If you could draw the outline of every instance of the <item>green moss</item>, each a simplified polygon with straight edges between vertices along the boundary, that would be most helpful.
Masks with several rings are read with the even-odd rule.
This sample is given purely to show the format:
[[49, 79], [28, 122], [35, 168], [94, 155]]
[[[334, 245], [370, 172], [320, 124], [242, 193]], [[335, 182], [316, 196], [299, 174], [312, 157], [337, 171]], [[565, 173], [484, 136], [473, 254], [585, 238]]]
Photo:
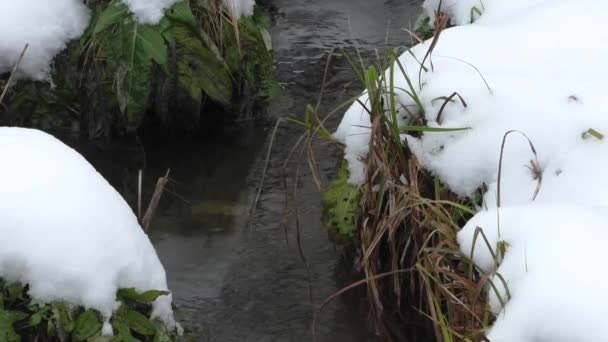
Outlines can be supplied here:
[[355, 219], [360, 206], [361, 195], [361, 191], [359, 187], [348, 182], [349, 174], [347, 163], [344, 161], [339, 169], [335, 180], [323, 195], [323, 208], [324, 206], [323, 220], [325, 225], [328, 229], [331, 238], [338, 243], [345, 244], [352, 243], [357, 234]]
[[6, 283], [0, 279], [0, 342], [39, 341], [110, 341], [114, 342], [123, 341], [177, 341], [178, 337], [175, 332], [170, 332], [161, 321], [149, 319], [151, 311], [151, 303], [157, 298], [168, 293], [161, 291], [150, 291], [143, 293], [138, 293], [133, 289], [122, 289], [118, 291], [117, 298], [122, 304], [112, 317], [111, 322], [115, 334], [114, 338], [101, 336], [101, 331], [103, 323], [101, 315], [96, 310], [70, 307], [62, 303], [55, 303], [42, 305], [33, 303], [28, 294], [28, 286], [17, 283]]

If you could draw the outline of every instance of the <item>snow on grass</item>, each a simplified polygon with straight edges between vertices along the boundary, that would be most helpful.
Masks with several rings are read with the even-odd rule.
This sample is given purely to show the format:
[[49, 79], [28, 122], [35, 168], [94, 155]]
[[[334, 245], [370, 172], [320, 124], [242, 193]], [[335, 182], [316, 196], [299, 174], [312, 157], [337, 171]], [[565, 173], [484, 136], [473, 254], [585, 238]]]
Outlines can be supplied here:
[[[20, 65], [18, 77], [28, 79], [49, 81], [54, 57], [65, 48], [70, 41], [79, 38], [87, 27], [90, 19], [90, 11], [84, 4], [82, 0], [21, 0], [17, 1], [5, 0], [0, 0], [0, 12], [2, 16], [0, 23], [0, 74], [8, 72], [12, 70], [25, 46], [29, 44], [27, 52]], [[164, 15], [164, 11], [181, 0], [122, 0], [142, 24], [157, 24]], [[247, 2], [251, 1], [239, 2], [238, 9], [244, 13], [249, 13]]]
[[[608, 237], [608, 219], [605, 214], [587, 207], [568, 204], [536, 205], [504, 207], [500, 212], [500, 227], [498, 231], [496, 211], [484, 211], [473, 218], [463, 229], [458, 238], [463, 251], [470, 251], [476, 227], [482, 227], [491, 245], [496, 246], [499, 241], [507, 243], [506, 254], [497, 270], [508, 283], [508, 289], [512, 297], [503, 311], [499, 298], [507, 300], [508, 296], [500, 278], [495, 275], [492, 280], [498, 289], [499, 297], [495, 291], [490, 290], [490, 301], [493, 311], [500, 314], [488, 336], [492, 342], [533, 341], [545, 342], [588, 341], [595, 342], [608, 340], [608, 328], [605, 323], [608, 309], [602, 295], [608, 276], [603, 266], [604, 260], [600, 257]], [[494, 259], [480, 236], [476, 244], [473, 260], [487, 272], [495, 272]]]
[[[0, 236], [0, 278], [29, 284], [29, 293], [34, 300], [46, 303], [59, 301], [78, 306], [97, 309], [108, 319], [119, 304], [115, 299], [118, 288], [134, 288], [141, 292], [149, 290], [167, 290], [165, 271], [150, 241], [139, 225], [131, 209], [123, 199], [91, 165], [79, 154], [50, 135], [36, 130], [16, 128], [0, 128], [0, 159], [3, 165], [0, 171]], [[160, 296], [154, 304], [153, 316], [161, 319], [170, 327], [175, 327], [170, 296]]]
[[121, 0], [126, 4], [127, 4], [132, 13], [134, 13], [140, 23], [145, 24], [157, 24], [163, 18], [165, 10], [169, 8], [181, 0]]
[[[489, 235], [493, 249], [499, 240], [510, 244], [499, 270], [507, 281], [512, 297], [503, 311], [493, 298], [494, 310], [501, 314], [490, 334], [492, 341], [607, 341], [608, 333], [599, 320], [605, 315], [606, 302], [601, 300], [599, 285], [608, 280], [601, 258], [594, 256], [604, 239], [602, 230], [608, 230], [608, 199], [602, 190], [607, 188], [608, 146], [602, 135], [608, 134], [607, 57], [608, 25], [604, 19], [608, 3], [591, 0], [572, 1], [484, 0], [484, 14], [472, 24], [450, 28], [443, 32], [425, 67], [430, 71], [419, 73], [421, 63], [430, 45], [430, 40], [415, 47], [400, 58], [414, 89], [409, 87], [404, 75], [396, 68], [395, 87], [416, 93], [423, 105], [428, 127], [469, 129], [457, 132], [426, 132], [420, 138], [404, 134], [404, 139], [425, 168], [440, 178], [443, 183], [460, 196], [469, 196], [486, 184], [488, 188], [484, 198], [489, 209], [477, 215], [458, 236], [464, 253], [469, 254], [476, 226], [480, 226]], [[369, 114], [356, 102], [346, 113], [335, 135], [338, 140], [346, 144], [345, 156], [351, 171], [351, 181], [362, 183], [365, 170], [359, 159], [366, 156], [369, 140]], [[527, 135], [533, 145], [520, 133], [509, 134], [505, 144], [501, 182], [500, 237], [496, 234], [497, 209], [498, 167], [503, 137], [509, 130], [517, 130]], [[456, 23], [470, 23], [470, 1], [443, 1], [444, 6], [453, 6], [448, 13]], [[400, 106], [419, 114], [413, 98], [401, 90], [396, 90]], [[438, 116], [446, 97], [458, 92], [467, 104], [452, 100]], [[481, 266], [491, 264], [486, 254], [474, 258]], [[476, 250], [487, 249], [478, 237]], [[540, 191], [533, 202], [539, 181]], [[367, 97], [362, 95], [361, 102], [366, 103]], [[408, 116], [403, 109], [400, 116]]]
[[237, 18], [245, 17], [253, 15], [255, 3], [255, 0], [224, 0], [224, 4], [233, 15]]
[[506, 20], [511, 21], [527, 11], [539, 6], [542, 10], [543, 3], [549, 0], [445, 0], [426, 0], [423, 4], [424, 13], [431, 19], [431, 24], [434, 22], [435, 14], [438, 9], [449, 16], [453, 25], [462, 25], [469, 24], [478, 20], [495, 23], [499, 21]]
[[0, 0], [0, 12], [2, 16], [0, 23], [0, 73], [10, 72], [18, 60], [25, 45], [29, 44], [27, 53], [21, 63], [19, 76], [36, 80], [49, 80], [52, 60], [59, 52], [65, 48], [68, 42], [81, 36], [88, 24], [90, 15], [88, 10], [81, 0], [21, 0], [17, 1], [5, 0]]

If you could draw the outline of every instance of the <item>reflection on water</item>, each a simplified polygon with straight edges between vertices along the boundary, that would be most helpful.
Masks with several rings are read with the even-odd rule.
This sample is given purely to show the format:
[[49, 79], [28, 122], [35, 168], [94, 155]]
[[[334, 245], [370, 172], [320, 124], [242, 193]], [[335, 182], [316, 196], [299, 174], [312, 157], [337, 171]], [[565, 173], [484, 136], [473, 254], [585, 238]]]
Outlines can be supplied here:
[[[326, 232], [320, 225], [320, 198], [306, 163], [302, 161], [289, 164], [287, 181], [290, 191], [290, 201], [297, 204], [302, 247], [309, 269], [305, 267], [296, 247], [294, 207], [290, 207], [286, 217], [282, 165], [301, 131], [298, 127], [285, 126], [277, 135], [265, 182], [256, 213], [249, 224], [248, 213], [262, 169], [271, 124], [250, 122], [206, 133], [203, 137], [170, 143], [140, 144], [134, 141], [109, 145], [91, 144], [74, 144], [123, 195], [136, 208], [137, 170], [144, 167], [144, 199], [149, 198], [157, 178], [163, 176], [169, 167], [171, 180], [149, 233], [167, 272], [179, 318], [194, 341], [311, 341], [311, 326], [314, 308], [327, 297], [353, 280], [348, 266], [340, 263], [340, 251], [328, 241]], [[300, 116], [307, 103], [316, 101], [328, 52], [332, 48], [351, 48], [355, 42], [364, 58], [375, 57], [375, 49], [406, 44], [411, 40], [403, 30], [417, 16], [419, 1], [390, 0], [265, 0], [277, 8], [273, 35], [278, 78], [285, 87], [283, 94], [272, 102], [269, 109], [271, 117]], [[355, 292], [336, 301], [317, 320], [317, 341], [370, 341], [373, 337], [367, 330], [361, 292]], [[326, 112], [361, 90], [347, 61], [338, 55], [329, 69], [327, 89], [321, 109]], [[332, 178], [337, 162], [335, 148], [319, 145], [317, 149], [316, 164], [325, 182]], [[294, 187], [294, 175], [300, 168], [300, 178]], [[312, 304], [309, 295], [309, 283], [312, 288]], [[297, 198], [293, 198], [293, 188], [297, 188]], [[337, 117], [329, 123], [336, 126]]]

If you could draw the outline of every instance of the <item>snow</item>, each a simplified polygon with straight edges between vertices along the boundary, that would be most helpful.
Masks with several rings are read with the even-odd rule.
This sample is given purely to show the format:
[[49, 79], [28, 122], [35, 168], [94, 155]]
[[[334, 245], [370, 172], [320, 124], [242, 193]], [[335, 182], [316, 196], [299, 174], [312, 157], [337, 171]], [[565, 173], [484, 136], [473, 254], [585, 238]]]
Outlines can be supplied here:
[[424, 14], [430, 18], [432, 24], [435, 19], [435, 12], [440, 8], [442, 12], [449, 16], [453, 25], [465, 25], [479, 20], [485, 23], [496, 23], [500, 21], [511, 21], [516, 20], [519, 16], [527, 11], [539, 7], [542, 11], [545, 2], [552, 2], [547, 0], [512, 0], [508, 1], [504, 0], [426, 0], [423, 4]]
[[224, 0], [224, 4], [226, 8], [238, 18], [245, 17], [253, 15], [255, 3], [255, 0]]
[[[90, 18], [90, 11], [84, 4], [82, 0], [21, 0], [17, 1], [5, 0], [0, 0], [0, 12], [2, 16], [0, 23], [0, 74], [11, 72], [26, 44], [30, 44], [21, 63], [17, 76], [22, 79], [49, 81], [52, 64], [54, 57], [65, 48], [69, 42], [80, 37], [88, 26]], [[157, 24], [163, 17], [164, 11], [181, 0], [122, 0], [136, 16], [141, 24]], [[246, 12], [245, 3], [239, 2], [239, 10]]]
[[477, 13], [472, 9], [475, 8], [480, 11], [484, 11], [486, 2], [491, 0], [428, 0], [424, 2], [423, 7], [425, 14], [431, 19], [431, 23], [433, 23], [435, 19], [435, 14], [437, 10], [441, 10], [441, 12], [446, 13], [452, 20], [454, 25], [463, 25], [469, 23], [477, 17]]
[[[598, 286], [608, 280], [601, 258], [594, 256], [604, 238], [602, 230], [608, 231], [608, 199], [602, 190], [608, 188], [607, 140], [586, 133], [590, 128], [608, 137], [607, 56], [608, 25], [603, 18], [608, 2], [593, 0], [570, 1], [566, 0], [484, 0], [483, 15], [470, 24], [470, 7], [475, 1], [442, 1], [453, 22], [464, 25], [444, 30], [425, 68], [419, 77], [420, 64], [429, 48], [430, 41], [417, 45], [399, 57], [415, 89], [410, 89], [403, 74], [396, 68], [395, 87], [416, 92], [424, 108], [428, 126], [444, 128], [469, 128], [458, 132], [427, 132], [420, 138], [407, 135], [402, 136], [423, 166], [461, 197], [470, 196], [485, 184], [489, 189], [483, 198], [488, 210], [477, 215], [458, 236], [463, 252], [469, 254], [475, 226], [480, 226], [491, 235], [491, 242], [506, 241], [510, 244], [499, 271], [507, 280], [512, 297], [505, 309], [498, 307], [494, 297], [494, 311], [501, 314], [490, 334], [491, 341], [608, 341], [608, 330], [602, 320], [606, 304]], [[346, 145], [345, 154], [351, 173], [351, 183], [364, 183], [365, 168], [361, 160], [368, 153], [370, 116], [356, 101], [347, 111], [334, 137]], [[496, 235], [498, 168], [503, 137], [509, 130], [517, 130], [529, 137], [536, 155], [524, 135], [514, 132], [506, 138], [501, 179], [500, 238]], [[403, 91], [396, 91], [399, 104], [419, 115], [413, 99]], [[438, 113], [445, 97], [457, 92], [466, 101], [466, 108], [458, 100], [448, 103], [439, 120]], [[474, 258], [478, 264], [488, 266], [487, 255]], [[531, 172], [531, 161], [538, 162], [538, 172]], [[434, 1], [428, 0], [424, 8], [431, 8]], [[407, 118], [407, 112], [402, 109], [399, 116]], [[533, 199], [540, 180], [540, 193]], [[364, 94], [360, 100], [365, 104], [368, 99]], [[483, 244], [478, 241], [476, 249], [483, 249]]]
[[178, 2], [183, 0], [121, 0], [126, 4], [127, 4], [131, 12], [134, 13], [140, 23], [145, 24], [158, 24], [163, 17], [165, 10], [171, 7]]
[[0, 0], [0, 11], [2, 18], [0, 25], [0, 73], [11, 72], [26, 44], [29, 44], [27, 52], [21, 63], [18, 76], [35, 80], [48, 80], [52, 61], [55, 55], [65, 48], [68, 42], [81, 36], [88, 25], [90, 16], [89, 11], [81, 0], [55, 0], [51, 1], [39, 0], [21, 0], [17, 1], [5, 0]]
[[[482, 227], [492, 247], [502, 240], [508, 244], [505, 256], [497, 270], [508, 282], [508, 288], [512, 296], [504, 311], [495, 292], [490, 289], [490, 301], [493, 312], [500, 314], [488, 337], [492, 342], [531, 341], [550, 342], [583, 341], [597, 342], [608, 340], [608, 327], [605, 323], [608, 311], [603, 294], [608, 275], [605, 270], [603, 258], [599, 257], [608, 238], [608, 216], [588, 207], [567, 204], [539, 204], [533, 205], [507, 207], [500, 209], [500, 236], [497, 227], [496, 210], [483, 211], [473, 218], [463, 229], [459, 236], [462, 249], [470, 252], [476, 227]], [[487, 272], [495, 272], [494, 259], [480, 236], [475, 247], [474, 261]], [[507, 295], [501, 280], [496, 275], [491, 280], [499, 290], [500, 297], [506, 299]]]
[[[29, 293], [34, 300], [45, 303], [60, 301], [73, 305], [97, 309], [108, 319], [119, 304], [115, 298], [118, 288], [134, 288], [141, 292], [149, 290], [168, 290], [164, 268], [147, 236], [141, 229], [133, 212], [124, 200], [82, 156], [50, 135], [37, 130], [2, 127], [0, 131], [0, 159], [3, 165], [0, 171], [0, 188], [3, 192], [0, 201], [0, 277], [8, 281], [17, 281], [29, 284]], [[171, 329], [176, 327], [171, 306], [172, 296], [160, 296], [154, 303], [152, 317], [162, 319]]]

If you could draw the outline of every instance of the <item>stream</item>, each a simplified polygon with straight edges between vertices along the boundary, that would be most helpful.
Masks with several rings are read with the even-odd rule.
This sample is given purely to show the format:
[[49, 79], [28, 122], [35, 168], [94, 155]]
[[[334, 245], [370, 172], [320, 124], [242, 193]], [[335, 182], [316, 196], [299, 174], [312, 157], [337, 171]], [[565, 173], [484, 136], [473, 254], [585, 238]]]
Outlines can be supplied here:
[[[272, 32], [277, 76], [283, 88], [282, 94], [270, 103], [267, 122], [250, 121], [212, 130], [197, 138], [185, 138], [172, 143], [112, 144], [79, 143], [75, 146], [135, 207], [137, 188], [137, 170], [144, 164], [144, 197], [147, 201], [157, 179], [170, 170], [171, 179], [149, 232], [150, 237], [167, 271], [169, 286], [172, 290], [177, 316], [192, 341], [312, 341], [313, 312], [323, 300], [356, 279], [350, 264], [341, 261], [341, 250], [331, 243], [321, 222], [321, 199], [305, 158], [297, 153], [287, 169], [289, 206], [286, 214], [284, 179], [282, 166], [303, 129], [294, 124], [283, 124], [275, 137], [267, 172], [255, 214], [250, 221], [248, 213], [261, 178], [274, 119], [284, 117], [302, 117], [306, 104], [317, 102], [329, 51], [336, 49], [327, 74], [327, 82], [319, 113], [327, 113], [362, 90], [350, 65], [340, 52], [343, 47], [353, 56], [357, 55], [356, 47], [364, 60], [371, 61], [386, 48], [411, 44], [410, 36], [402, 28], [411, 28], [420, 11], [420, 0], [266, 0], [261, 2], [274, 19]], [[367, 329], [364, 292], [359, 291], [343, 297], [328, 306], [316, 320], [315, 331], [316, 341], [370, 341], [375, 336]], [[316, 146], [316, 166], [323, 182], [330, 182], [339, 162], [337, 148], [319, 142]], [[327, 122], [333, 130], [340, 119], [336, 116]], [[296, 229], [300, 230], [302, 258], [298, 249]]]

